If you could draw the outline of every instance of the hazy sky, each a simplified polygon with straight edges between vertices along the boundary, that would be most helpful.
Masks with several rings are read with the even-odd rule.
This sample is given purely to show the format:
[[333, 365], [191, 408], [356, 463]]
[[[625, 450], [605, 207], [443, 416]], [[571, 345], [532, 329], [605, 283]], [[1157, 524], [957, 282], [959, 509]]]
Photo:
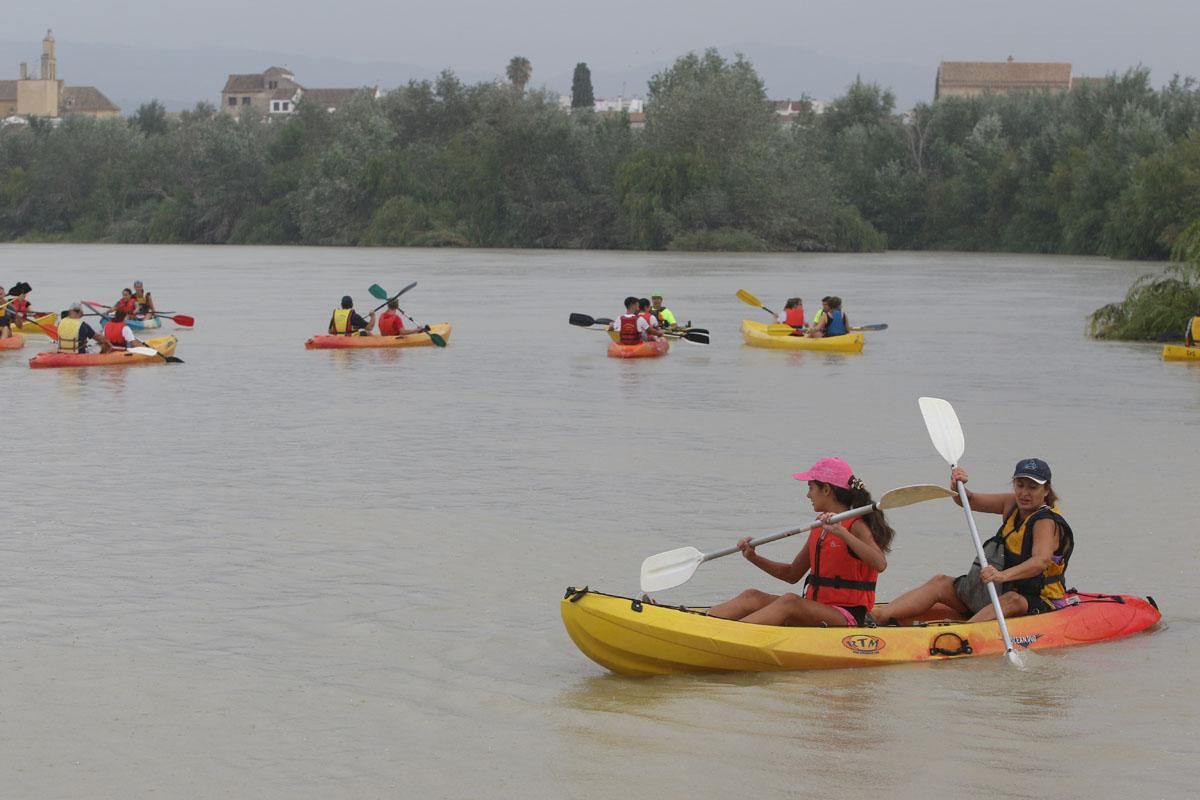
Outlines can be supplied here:
[[1200, 25], [1200, 0], [1054, 0], [990, 2], [955, 0], [545, 0], [398, 2], [394, 0], [293, 0], [287, 4], [224, 0], [181, 3], [170, 0], [123, 0], [119, 5], [91, 0], [42, 0], [36, 3], [6, 3], [3, 38], [31, 41], [31, 61], [37, 56], [36, 43], [50, 26], [61, 40], [175, 48], [229, 46], [358, 60], [385, 60], [500, 74], [511, 55], [522, 54], [533, 62], [535, 76], [568, 70], [578, 60], [606, 70], [672, 59], [689, 50], [714, 45], [725, 49], [756, 44], [794, 47], [843, 59], [932, 65], [941, 60], [1000, 60], [1011, 54], [1019, 60], [1071, 61], [1077, 74], [1102, 74], [1141, 63], [1152, 68], [1154, 84], [1161, 85], [1175, 72], [1200, 76], [1200, 50], [1194, 42]]

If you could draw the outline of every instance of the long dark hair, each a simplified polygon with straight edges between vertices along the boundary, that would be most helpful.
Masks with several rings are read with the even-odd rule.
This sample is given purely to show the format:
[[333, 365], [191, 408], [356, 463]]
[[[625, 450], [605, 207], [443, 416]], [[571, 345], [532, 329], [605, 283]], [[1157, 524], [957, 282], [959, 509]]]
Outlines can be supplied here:
[[[855, 508], [871, 505], [873, 501], [871, 495], [861, 480], [853, 475], [850, 480], [850, 488], [843, 488], [819, 481], [814, 482], [830, 488], [838, 502], [850, 508]], [[883, 511], [877, 510], [861, 517], [868, 525], [873, 539], [883, 552], [888, 552], [895, 535], [894, 529], [887, 523]]]

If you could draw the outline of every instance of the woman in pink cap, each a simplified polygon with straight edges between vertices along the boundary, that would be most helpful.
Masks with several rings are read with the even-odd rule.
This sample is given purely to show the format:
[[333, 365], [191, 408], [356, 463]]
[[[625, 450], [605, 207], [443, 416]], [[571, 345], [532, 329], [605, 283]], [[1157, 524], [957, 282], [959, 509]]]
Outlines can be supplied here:
[[791, 562], [777, 562], [758, 556], [747, 537], [737, 543], [747, 560], [773, 577], [794, 584], [807, 575], [803, 596], [792, 593], [776, 595], [752, 588], [708, 610], [711, 616], [765, 625], [852, 627], [864, 625], [874, 604], [876, 578], [887, 566], [886, 555], [895, 534], [880, 511], [835, 523], [829, 521], [835, 514], [873, 503], [870, 494], [845, 461], [837, 458], [822, 458], [809, 470], [792, 476], [808, 483], [807, 495], [822, 524], [811, 529], [807, 544]]

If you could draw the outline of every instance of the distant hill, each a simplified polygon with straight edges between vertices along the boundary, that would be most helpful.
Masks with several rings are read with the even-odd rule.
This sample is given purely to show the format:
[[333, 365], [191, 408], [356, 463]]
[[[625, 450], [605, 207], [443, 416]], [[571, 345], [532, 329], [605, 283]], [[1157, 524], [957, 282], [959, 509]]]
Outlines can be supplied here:
[[[288, 52], [219, 47], [168, 49], [58, 41], [58, 74], [69, 85], [95, 85], [128, 115], [143, 103], [156, 98], [172, 111], [188, 108], [203, 100], [216, 105], [229, 72], [259, 72], [273, 65], [289, 67], [302, 85], [317, 87], [351, 87], [374, 84], [388, 90], [414, 80], [431, 79], [448, 66], [466, 83], [489, 80], [503, 75], [504, 63], [491, 73], [458, 70], [452, 65], [419, 65], [400, 62], [356, 61], [306, 56]], [[747, 44], [720, 46], [721, 53], [729, 59], [740, 49], [755, 65], [772, 99], [798, 98], [803, 94], [826, 101], [840, 95], [856, 76], [894, 88], [901, 110], [931, 98], [937, 64], [866, 63], [857, 64], [795, 48]], [[620, 68], [598, 62], [590, 63], [596, 96], [645, 96], [648, 79], [672, 64], [672, 59]], [[38, 42], [0, 40], [0, 80], [16, 78], [21, 60], [36, 69], [41, 46]], [[532, 85], [569, 95], [574, 64], [548, 66], [535, 63]]]

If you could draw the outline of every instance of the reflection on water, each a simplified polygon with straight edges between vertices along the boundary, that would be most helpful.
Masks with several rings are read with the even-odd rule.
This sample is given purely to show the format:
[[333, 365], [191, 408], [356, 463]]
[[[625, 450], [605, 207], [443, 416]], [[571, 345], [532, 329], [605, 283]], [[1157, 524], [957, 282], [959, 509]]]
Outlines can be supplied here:
[[[38, 456], [5, 460], [5, 521], [0, 527], [1, 780], [9, 796], [187, 796], [200, 784], [224, 796], [785, 797], [1037, 797], [1186, 796], [1199, 780], [1194, 673], [1200, 587], [1187, 570], [1200, 559], [1200, 538], [1178, 532], [1200, 514], [1200, 495], [1167, 490], [1194, 472], [1200, 405], [1196, 365], [1164, 365], [1153, 348], [1104, 346], [1081, 336], [1083, 315], [1122, 294], [1144, 265], [1082, 259], [918, 254], [847, 256], [341, 250], [336, 249], [3, 246], [0, 258], [55, 304], [143, 274], [160, 302], [198, 319], [178, 344], [182, 366], [30, 371], [26, 358], [0, 358], [6, 453]], [[946, 480], [915, 405], [921, 394], [950, 398], [965, 427], [968, 469], [983, 489], [1004, 487], [1016, 459], [1035, 451], [1050, 462], [1078, 540], [1071, 581], [1084, 590], [1154, 593], [1172, 623], [1150, 637], [1041, 655], [1023, 672], [999, 658], [870, 670], [629, 680], [605, 674], [571, 645], [554, 610], [562, 585], [633, 593], [644, 556], [687, 544], [705, 550], [787, 526], [810, 512], [791, 474], [823, 455], [844, 456], [873, 488]], [[603, 335], [529, 328], [527, 297], [555, 298], [558, 317], [638, 292], [653, 280], [677, 313], [712, 331], [711, 346], [674, 345], [665, 359], [609, 360]], [[891, 324], [856, 355], [755, 350], [741, 344], [739, 284], [767, 298], [834, 293], [853, 301], [854, 317]], [[301, 343], [328, 323], [329, 298], [419, 280], [406, 310], [455, 324], [448, 348], [307, 352]], [[973, 557], [958, 507], [925, 504], [888, 513], [898, 535], [879, 589], [886, 598]], [[670, 595], [667, 602], [699, 602], [774, 583], [740, 559], [720, 559]], [[289, 305], [262, 304], [286, 281]], [[781, 542], [770, 555], [789, 558], [797, 548]]]

